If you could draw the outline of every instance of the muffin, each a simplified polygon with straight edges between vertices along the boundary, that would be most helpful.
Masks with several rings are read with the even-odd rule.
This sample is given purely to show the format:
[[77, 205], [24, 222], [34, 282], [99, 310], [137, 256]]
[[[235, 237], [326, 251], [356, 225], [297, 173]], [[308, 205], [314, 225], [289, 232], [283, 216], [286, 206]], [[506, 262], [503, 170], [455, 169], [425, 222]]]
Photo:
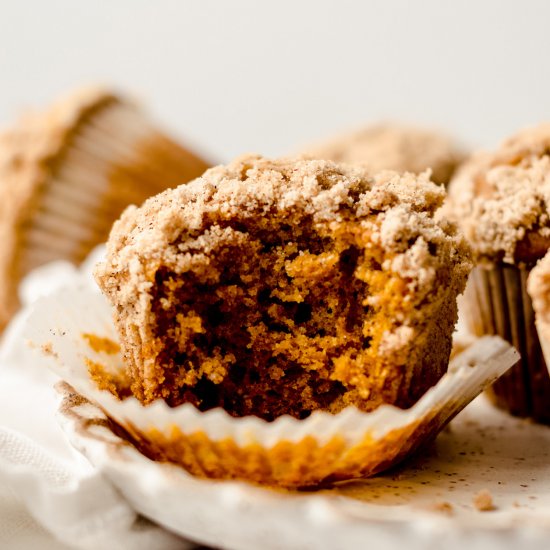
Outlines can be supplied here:
[[463, 154], [454, 142], [446, 135], [438, 132], [404, 125], [387, 123], [370, 126], [358, 131], [346, 134], [332, 139], [323, 144], [304, 150], [304, 154], [308, 156], [353, 164], [361, 164], [371, 172], [375, 172], [388, 169], [403, 172], [420, 173], [428, 169], [432, 169], [432, 181], [447, 184], [456, 168], [463, 159]]
[[449, 194], [449, 210], [460, 225], [472, 246], [477, 265], [473, 272], [464, 298], [464, 316], [470, 330], [476, 335], [497, 334], [511, 342], [521, 352], [521, 362], [504, 376], [492, 387], [491, 395], [496, 404], [516, 415], [527, 417], [546, 424], [550, 423], [550, 380], [535, 327], [533, 307], [526, 285], [530, 271], [550, 247], [550, 123], [520, 132], [506, 141], [494, 152], [476, 154], [463, 165], [451, 183]]
[[17, 125], [0, 135], [0, 309], [0, 331], [18, 307], [17, 286], [22, 277], [36, 267], [56, 259], [63, 259], [78, 262], [84, 259], [92, 247], [106, 239], [113, 222], [128, 204], [139, 204], [150, 196], [199, 176], [208, 167], [206, 162], [176, 143], [160, 131], [135, 104], [104, 89], [91, 88], [79, 91], [42, 112], [25, 116]]
[[147, 200], [141, 208], [129, 207], [114, 226], [107, 243], [107, 260], [96, 268], [96, 280], [113, 307], [115, 323], [134, 394], [143, 404], [161, 398], [173, 407], [189, 402], [202, 411], [219, 407], [236, 417], [251, 415], [270, 420], [286, 414], [303, 420], [316, 409], [336, 413], [351, 405], [368, 412], [387, 402], [405, 408], [415, 403], [446, 372], [457, 313], [456, 296], [462, 291], [471, 265], [467, 247], [450, 223], [436, 221], [435, 214], [446, 194], [426, 176], [385, 172], [372, 176], [362, 169], [320, 160], [287, 159], [271, 160], [249, 155], [207, 171], [201, 178]]

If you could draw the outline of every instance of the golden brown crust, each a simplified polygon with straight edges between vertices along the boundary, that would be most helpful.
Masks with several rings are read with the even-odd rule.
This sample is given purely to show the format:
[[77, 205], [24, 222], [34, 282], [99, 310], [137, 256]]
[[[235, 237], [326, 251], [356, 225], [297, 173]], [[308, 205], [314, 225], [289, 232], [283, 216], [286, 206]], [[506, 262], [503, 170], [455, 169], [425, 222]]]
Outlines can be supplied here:
[[[140, 209], [129, 207], [113, 228], [108, 244], [107, 262], [97, 267], [96, 280], [115, 308], [115, 319], [137, 397], [146, 402], [162, 396], [173, 406], [188, 400], [203, 408], [225, 405], [231, 414], [256, 414], [268, 419], [286, 413], [299, 417], [317, 407], [336, 412], [351, 403], [369, 411], [385, 401], [408, 407], [445, 372], [456, 315], [456, 295], [462, 291], [470, 265], [467, 248], [450, 224], [436, 222], [434, 216], [446, 193], [424, 176], [386, 172], [372, 177], [363, 170], [327, 161], [290, 159], [270, 160], [251, 155], [210, 170], [193, 182], [149, 199]], [[269, 393], [277, 393], [270, 403]]]
[[550, 196], [550, 124], [543, 124], [537, 127], [524, 130], [504, 142], [496, 151], [477, 153], [464, 163], [451, 182], [449, 192], [449, 213], [459, 224], [470, 242], [477, 260], [483, 262], [532, 265], [545, 254], [550, 246], [550, 220], [549, 216]]
[[463, 159], [464, 155], [450, 138], [442, 133], [404, 125], [387, 123], [372, 126], [334, 138], [325, 143], [305, 149], [304, 153], [308, 156], [353, 164], [360, 164], [372, 173], [384, 170], [392, 170], [403, 172], [421, 173], [428, 169], [432, 169], [432, 180], [438, 183], [448, 183], [454, 171]]

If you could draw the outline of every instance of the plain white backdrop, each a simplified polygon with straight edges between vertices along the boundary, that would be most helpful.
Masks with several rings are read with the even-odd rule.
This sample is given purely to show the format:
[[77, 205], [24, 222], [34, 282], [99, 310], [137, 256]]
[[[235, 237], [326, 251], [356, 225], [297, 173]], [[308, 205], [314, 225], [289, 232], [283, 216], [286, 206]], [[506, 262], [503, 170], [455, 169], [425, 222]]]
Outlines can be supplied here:
[[223, 161], [248, 150], [276, 156], [348, 127], [356, 127], [370, 121], [390, 118], [442, 127], [472, 145], [492, 146], [519, 127], [550, 118], [550, 2], [543, 0], [416, 0], [333, 0], [278, 0], [274, 3], [250, 0], [81, 0], [0, 0], [0, 126], [11, 122], [26, 105], [44, 105], [59, 94], [83, 83], [104, 82], [133, 92], [149, 104], [156, 117], [179, 136], [197, 145], [214, 159]]

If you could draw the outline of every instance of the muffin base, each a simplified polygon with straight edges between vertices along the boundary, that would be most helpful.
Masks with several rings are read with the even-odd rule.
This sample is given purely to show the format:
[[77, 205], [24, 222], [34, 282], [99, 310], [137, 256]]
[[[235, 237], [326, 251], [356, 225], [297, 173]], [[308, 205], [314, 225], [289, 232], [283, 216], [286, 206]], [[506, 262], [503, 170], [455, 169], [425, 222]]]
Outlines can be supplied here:
[[125, 365], [118, 347], [109, 306], [97, 291], [65, 287], [35, 304], [23, 334], [53, 360], [48, 363], [77, 393], [100, 406], [108, 415], [119, 434], [151, 459], [180, 466], [196, 477], [225, 480], [239, 479], [279, 487], [309, 487], [372, 475], [393, 466], [433, 440], [443, 427], [485, 387], [517, 361], [517, 352], [497, 336], [483, 338], [453, 361], [447, 374], [410, 409], [402, 410], [386, 404], [367, 414], [351, 406], [335, 415], [315, 410], [307, 419], [298, 420], [285, 414], [270, 423], [255, 416], [233, 417], [219, 407], [203, 413], [189, 403], [171, 409], [162, 399], [144, 407], [134, 396], [122, 400], [111, 392], [99, 389], [89, 366], [99, 366], [105, 372], [124, 381]]
[[531, 300], [527, 292], [526, 284], [530, 269], [526, 267], [519, 267], [503, 265], [489, 267], [479, 266], [473, 270], [465, 293], [464, 308], [465, 317], [469, 328], [476, 336], [495, 334], [500, 336], [514, 345], [521, 355], [520, 361], [497, 381], [488, 391], [489, 396], [497, 406], [517, 416], [528, 417], [538, 422], [550, 425], [550, 408], [548, 404], [550, 396], [550, 378], [537, 333]]

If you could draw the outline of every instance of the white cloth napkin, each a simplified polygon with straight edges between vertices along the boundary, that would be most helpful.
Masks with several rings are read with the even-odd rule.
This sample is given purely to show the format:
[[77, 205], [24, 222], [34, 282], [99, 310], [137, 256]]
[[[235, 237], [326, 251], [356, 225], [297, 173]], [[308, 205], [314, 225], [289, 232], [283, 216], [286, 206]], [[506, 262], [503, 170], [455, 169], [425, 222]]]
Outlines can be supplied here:
[[106, 479], [101, 476], [86, 459], [70, 446], [56, 420], [57, 398], [52, 386], [58, 378], [47, 369], [47, 358], [40, 358], [35, 350], [30, 349], [21, 334], [32, 303], [40, 296], [60, 287], [85, 282], [92, 284], [91, 269], [101, 251], [95, 253], [79, 271], [66, 262], [57, 262], [41, 268], [29, 276], [20, 287], [24, 306], [4, 333], [0, 349], [0, 547], [18, 548], [141, 549], [188, 549], [193, 545], [140, 517]]

